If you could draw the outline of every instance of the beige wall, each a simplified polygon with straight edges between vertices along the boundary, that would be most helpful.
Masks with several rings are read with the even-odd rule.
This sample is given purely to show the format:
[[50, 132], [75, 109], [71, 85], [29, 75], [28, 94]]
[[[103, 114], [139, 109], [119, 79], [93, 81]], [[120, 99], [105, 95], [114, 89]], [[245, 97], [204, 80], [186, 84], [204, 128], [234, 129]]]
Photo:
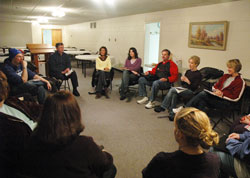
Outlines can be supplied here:
[[[103, 20], [97, 21], [97, 29], [90, 29], [89, 23], [85, 23], [66, 26], [66, 36], [69, 45], [72, 46], [81, 47], [95, 51], [101, 46], [104, 45], [108, 47], [110, 54], [116, 57], [117, 62], [123, 63], [128, 51], [129, 47], [133, 46], [137, 48], [140, 56], [143, 58], [144, 50], [144, 43], [145, 23], [161, 21], [161, 28], [160, 49], [167, 48], [171, 50], [175, 56], [177, 56], [183, 60], [183, 67], [187, 67], [187, 59], [192, 55], [197, 55], [201, 57], [201, 62], [200, 67], [210, 66], [220, 68], [226, 72], [226, 60], [234, 58], [239, 58], [243, 65], [242, 73], [245, 78], [250, 78], [250, 55], [249, 51], [250, 47], [250, 1], [238, 1], [236, 2], [224, 3], [220, 4], [205, 6], [181, 9], [157, 12], [130, 16]], [[188, 47], [188, 40], [189, 22], [198, 22], [200, 21], [229, 21], [229, 28], [226, 51], [210, 50], [191, 48]]]
[[55, 25], [45, 25], [33, 24], [31, 25], [32, 31], [32, 42], [35, 43], [42, 43], [42, 29], [61, 29], [62, 31], [62, 37], [63, 43], [64, 43], [66, 47], [67, 45], [66, 35], [67, 36], [65, 33], [65, 26]]
[[4, 22], [0, 22], [0, 46], [10, 46], [21, 47], [26, 46], [27, 43], [31, 43], [32, 41], [31, 23], [16, 23]]
[[4, 22], [0, 22], [0, 46], [20, 47], [24, 47], [28, 43], [42, 43], [42, 29], [62, 29], [62, 36], [63, 42], [67, 45], [66, 35], [64, 30], [65, 26], [53, 25], [36, 25], [29, 23], [16, 23]]
[[[110, 54], [116, 57], [116, 63], [124, 63], [129, 48], [133, 46], [137, 48], [140, 57], [144, 57], [144, 47], [145, 23], [161, 21], [161, 27], [160, 50], [164, 48], [170, 49], [174, 55], [183, 60], [183, 67], [187, 67], [187, 59], [192, 55], [197, 55], [201, 57], [201, 61], [200, 68], [207, 66], [216, 67], [226, 71], [226, 60], [234, 58], [239, 58], [243, 65], [242, 73], [245, 78], [250, 78], [250, 55], [249, 51], [250, 43], [250, 1], [238, 1], [236, 2], [224, 3], [220, 4], [173, 10], [129, 16], [97, 21], [97, 29], [90, 29], [90, 23], [86, 23], [64, 26], [46, 26], [34, 25], [27, 23], [14, 23], [0, 22], [0, 46], [4, 45], [13, 46], [25, 46], [26, 43], [42, 43], [42, 28], [58, 28], [62, 29], [64, 46], [74, 46], [93, 51], [97, 51], [101, 45], [107, 46]], [[226, 51], [210, 50], [191, 48], [188, 47], [188, 34], [190, 22], [217, 21], [225, 21], [229, 21], [229, 29], [227, 41], [227, 47]]]

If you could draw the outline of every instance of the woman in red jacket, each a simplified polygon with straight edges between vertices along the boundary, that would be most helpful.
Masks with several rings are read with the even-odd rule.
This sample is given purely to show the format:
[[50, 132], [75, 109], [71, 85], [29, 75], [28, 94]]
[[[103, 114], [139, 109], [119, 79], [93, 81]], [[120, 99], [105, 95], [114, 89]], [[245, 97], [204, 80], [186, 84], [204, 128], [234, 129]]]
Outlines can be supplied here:
[[203, 111], [206, 106], [212, 106], [216, 108], [227, 108], [231, 103], [232, 102], [237, 102], [241, 97], [245, 88], [245, 82], [242, 78], [240, 73], [238, 72], [241, 70], [242, 66], [239, 59], [232, 59], [227, 62], [228, 72], [228, 74], [224, 74], [219, 80], [213, 87], [211, 92], [207, 91], [203, 91], [201, 92], [190, 100], [186, 105], [186, 107], [195, 107]]

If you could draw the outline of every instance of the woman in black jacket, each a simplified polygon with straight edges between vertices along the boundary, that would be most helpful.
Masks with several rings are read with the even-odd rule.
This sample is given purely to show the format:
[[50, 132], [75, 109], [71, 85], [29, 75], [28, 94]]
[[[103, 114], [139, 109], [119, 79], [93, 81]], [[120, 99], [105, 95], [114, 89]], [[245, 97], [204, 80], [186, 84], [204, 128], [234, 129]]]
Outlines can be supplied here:
[[32, 131], [36, 125], [35, 121], [37, 120], [40, 113], [42, 106], [34, 102], [22, 101], [15, 97], [8, 97], [9, 90], [9, 86], [7, 80], [7, 78], [4, 73], [0, 70], [0, 177], [16, 177], [16, 170], [19, 166], [18, 161], [25, 145], [30, 137]]
[[87, 178], [114, 177], [116, 173], [116, 170], [113, 164], [113, 159], [111, 155], [103, 150], [95, 143], [91, 137], [80, 135], [84, 128], [83, 124], [81, 122], [81, 112], [78, 104], [72, 93], [65, 91], [60, 91], [48, 97], [45, 102], [43, 111], [38, 125], [34, 131], [30, 142], [25, 150], [23, 157], [23, 167], [22, 174], [38, 177], [47, 177], [45, 178], [53, 177], [68, 178], [72, 177], [77, 178]]

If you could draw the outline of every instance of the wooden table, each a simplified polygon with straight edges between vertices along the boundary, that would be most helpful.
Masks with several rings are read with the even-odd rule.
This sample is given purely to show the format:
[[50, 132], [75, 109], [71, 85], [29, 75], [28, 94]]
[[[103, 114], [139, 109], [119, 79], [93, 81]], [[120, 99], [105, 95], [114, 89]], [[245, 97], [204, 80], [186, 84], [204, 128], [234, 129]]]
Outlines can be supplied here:
[[51, 45], [47, 44], [26, 44], [27, 48], [30, 50], [31, 56], [31, 61], [36, 65], [37, 69], [37, 73], [39, 73], [39, 64], [38, 66], [39, 61], [38, 56], [39, 54], [43, 54], [45, 55], [45, 59], [44, 61], [40, 61], [40, 62], [44, 62], [46, 63], [45, 67], [46, 75], [48, 75], [48, 66], [47, 61], [48, 61], [51, 54], [54, 53], [54, 49]]

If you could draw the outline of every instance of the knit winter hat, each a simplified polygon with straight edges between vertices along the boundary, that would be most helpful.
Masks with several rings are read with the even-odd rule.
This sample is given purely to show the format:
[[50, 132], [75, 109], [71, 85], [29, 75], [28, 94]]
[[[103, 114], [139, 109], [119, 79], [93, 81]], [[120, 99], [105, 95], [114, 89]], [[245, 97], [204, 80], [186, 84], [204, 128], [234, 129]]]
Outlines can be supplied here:
[[12, 60], [17, 54], [22, 53], [20, 50], [14, 48], [10, 48], [12, 49], [9, 49], [9, 58]]

